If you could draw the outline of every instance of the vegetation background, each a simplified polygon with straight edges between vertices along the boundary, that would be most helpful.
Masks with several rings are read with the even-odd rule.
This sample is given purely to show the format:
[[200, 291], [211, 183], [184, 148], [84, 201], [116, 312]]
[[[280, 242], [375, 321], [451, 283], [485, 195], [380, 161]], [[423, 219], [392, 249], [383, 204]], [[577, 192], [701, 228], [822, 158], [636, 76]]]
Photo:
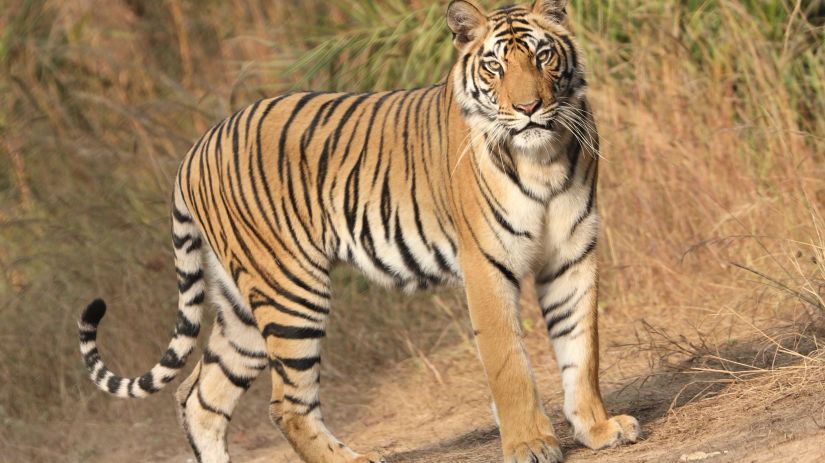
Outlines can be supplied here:
[[[167, 341], [177, 297], [168, 233], [170, 188], [178, 163], [192, 141], [216, 121], [259, 98], [298, 88], [368, 90], [428, 85], [445, 77], [455, 55], [443, 20], [444, 0], [108, 0], [0, 0], [0, 461], [93, 461], [122, 446], [141, 461], [157, 461], [185, 450], [169, 397], [134, 403], [105, 398], [91, 386], [79, 359], [74, 322], [81, 308], [95, 296], [105, 296], [112, 308], [100, 336], [105, 356], [117, 371], [134, 375], [154, 363]], [[815, 339], [825, 308], [825, 2], [814, 0], [574, 0], [571, 16], [589, 64], [591, 94], [603, 141], [600, 205], [605, 224], [601, 247], [603, 324], [626, 321], [639, 353], [645, 345], [659, 348], [650, 365], [715, 352], [757, 335], [771, 339]], [[336, 274], [336, 303], [325, 355], [325, 383], [341, 397], [375, 385], [369, 376], [403, 364], [433, 370], [430, 358], [471, 346], [461, 295], [455, 291], [406, 297], [368, 285], [361, 277], [345, 270]], [[232, 424], [238, 434], [266, 424], [262, 400], [251, 401]], [[822, 369], [816, 342], [800, 356]], [[538, 316], [525, 314], [525, 330], [530, 332]], [[746, 381], [728, 371], [730, 382]]]

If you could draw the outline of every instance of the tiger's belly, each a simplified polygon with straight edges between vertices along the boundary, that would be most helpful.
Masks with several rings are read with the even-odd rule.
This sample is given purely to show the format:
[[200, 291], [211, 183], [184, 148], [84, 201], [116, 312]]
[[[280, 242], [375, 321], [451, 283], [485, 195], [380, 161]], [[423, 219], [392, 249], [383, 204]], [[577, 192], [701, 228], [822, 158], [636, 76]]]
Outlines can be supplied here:
[[404, 203], [393, 208], [365, 206], [356, 221], [343, 219], [334, 224], [337, 238], [335, 253], [339, 260], [353, 265], [373, 281], [385, 286], [396, 287], [411, 291], [462, 282], [462, 273], [458, 261], [456, 241], [432, 212], [415, 208]]

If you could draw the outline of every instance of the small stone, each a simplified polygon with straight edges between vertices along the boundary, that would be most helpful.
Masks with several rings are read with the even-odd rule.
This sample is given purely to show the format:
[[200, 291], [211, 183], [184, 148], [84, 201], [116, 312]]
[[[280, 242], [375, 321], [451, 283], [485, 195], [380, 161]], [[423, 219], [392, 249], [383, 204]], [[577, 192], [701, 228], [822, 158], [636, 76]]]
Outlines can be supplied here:
[[718, 451], [709, 453], [698, 451], [691, 453], [682, 455], [679, 460], [681, 462], [692, 462], [705, 460], [711, 458], [722, 455], [723, 453]]

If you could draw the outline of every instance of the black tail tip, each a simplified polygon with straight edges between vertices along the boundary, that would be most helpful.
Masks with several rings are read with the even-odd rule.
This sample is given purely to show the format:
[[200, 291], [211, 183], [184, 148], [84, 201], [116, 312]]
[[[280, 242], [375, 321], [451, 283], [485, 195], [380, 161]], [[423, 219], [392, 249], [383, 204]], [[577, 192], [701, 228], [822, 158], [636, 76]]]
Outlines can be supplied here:
[[104, 316], [106, 311], [106, 306], [105, 302], [101, 299], [97, 299], [90, 303], [84, 311], [81, 318], [84, 323], [90, 324], [96, 327]]

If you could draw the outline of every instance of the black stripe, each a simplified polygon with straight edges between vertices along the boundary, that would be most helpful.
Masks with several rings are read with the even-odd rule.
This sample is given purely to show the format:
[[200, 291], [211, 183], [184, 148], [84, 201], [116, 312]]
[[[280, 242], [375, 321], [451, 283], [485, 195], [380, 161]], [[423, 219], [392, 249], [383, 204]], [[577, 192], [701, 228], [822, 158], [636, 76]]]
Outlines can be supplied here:
[[[83, 355], [84, 361], [88, 369], [92, 371], [96, 363], [100, 360], [100, 356], [97, 347], [95, 347]], [[104, 368], [100, 368], [102, 369], [98, 371], [98, 375], [106, 369]]]
[[119, 389], [121, 385], [121, 378], [117, 376], [114, 376], [110, 377], [107, 383], [107, 388], [110, 393], [115, 394]]
[[213, 406], [207, 403], [203, 397], [200, 387], [198, 387], [197, 397], [200, 405], [203, 409], [211, 413], [221, 416], [228, 421], [231, 420], [231, 416], [225, 412], [220, 410]]
[[80, 331], [79, 332], [79, 337], [80, 343], [84, 343], [94, 341], [96, 340], [96, 337], [97, 331], [95, 330], [90, 331], [82, 330]]
[[312, 404], [307, 405], [307, 409], [301, 414], [305, 415], [308, 415], [317, 408], [321, 407], [320, 406], [320, 402], [317, 400], [311, 403]]
[[301, 178], [304, 186], [303, 193], [305, 203], [310, 217], [310, 221], [314, 222], [313, 208], [309, 196], [308, 180], [305, 170], [307, 166], [307, 149], [314, 139], [315, 132], [320, 124], [321, 116], [328, 110], [324, 125], [329, 116], [334, 113], [335, 109], [351, 94], [343, 94], [323, 103], [315, 113], [313, 118], [302, 134], [300, 144], [300, 158]]
[[185, 252], [187, 253], [191, 253], [192, 251], [199, 250], [202, 246], [202, 241], [200, 237], [196, 238], [195, 238], [192, 242], [187, 248]]
[[574, 266], [575, 266], [582, 262], [596, 247], [597, 243], [597, 239], [595, 237], [588, 245], [584, 252], [574, 259], [564, 264], [555, 272], [547, 276], [542, 277], [536, 281], [541, 285], [547, 284], [557, 279], [563, 275]]
[[298, 327], [281, 325], [276, 323], [268, 323], [263, 331], [263, 337], [275, 337], [283, 339], [317, 339], [325, 337], [325, 331], [319, 329], [307, 327]]
[[332, 141], [331, 149], [333, 153], [337, 152], [338, 144], [340, 142], [343, 129], [349, 120], [365, 100], [372, 96], [372, 94], [361, 94], [352, 102], [338, 121], [338, 124], [330, 137]]
[[221, 294], [227, 302], [231, 305], [233, 313], [245, 326], [257, 326], [255, 318], [248, 313], [243, 306], [230, 295], [228, 289], [222, 285], [220, 285]]
[[573, 64], [566, 69], [578, 69], [578, 58], [575, 47], [573, 44], [571, 39], [566, 35], [560, 35], [559, 38], [564, 44], [570, 56], [572, 63]]
[[473, 230], [469, 220], [462, 209], [462, 218], [479, 250], [491, 264], [499, 270], [505, 277], [509, 281], [518, 289], [520, 285], [513, 272], [501, 263], [494, 259], [491, 255], [484, 251], [478, 238]]
[[203, 361], [205, 365], [214, 363], [218, 365], [228, 380], [235, 386], [245, 390], [249, 388], [256, 377], [246, 377], [238, 375], [229, 370], [227, 366], [223, 364], [223, 363], [218, 355], [208, 349], [205, 349], [203, 357]]
[[172, 369], [179, 369], [184, 366], [186, 361], [186, 357], [180, 358], [177, 354], [173, 349], [169, 348], [164, 354], [159, 363], [161, 366]]
[[[109, 371], [105, 366], [101, 364], [100, 368], [95, 376], [94, 380], [96, 384], [100, 384], [103, 379], [108, 371]], [[95, 352], [96, 354], [96, 350], [95, 348]], [[98, 358], [99, 360], [99, 355]]]
[[347, 97], [356, 96], [352, 93], [344, 93], [339, 99], [333, 100], [334, 102], [329, 108], [327, 112], [324, 117], [322, 124], [327, 125], [334, 114], [338, 106], [343, 103], [343, 102]]
[[[249, 174], [248, 179], [251, 184], [253, 198], [260, 211], [263, 208], [257, 187], [257, 181], [253, 171], [252, 158], [252, 150], [256, 148], [259, 152], [261, 142], [260, 131], [265, 118], [273, 108], [290, 95], [284, 95], [279, 97], [269, 100], [258, 121], [255, 137], [256, 145], [253, 147], [249, 140], [252, 119], [256, 114], [260, 105], [263, 101], [258, 101], [251, 106], [246, 120], [245, 135], [245, 141], [249, 151]], [[233, 163], [235, 174], [235, 182], [229, 181], [228, 184], [231, 196], [236, 202], [235, 207], [230, 208], [237, 211], [242, 220], [246, 222], [246, 217], [251, 216], [255, 216], [247, 199], [243, 188], [238, 188], [237, 195], [234, 185], [242, 185], [240, 151], [233, 144]], [[267, 214], [263, 214], [264, 221], [271, 230], [275, 228]], [[222, 200], [226, 203], [223, 191], [221, 189]], [[270, 206], [272, 203], [270, 196]]]
[[437, 264], [442, 272], [449, 274], [455, 275], [455, 272], [447, 261], [446, 258], [438, 246], [433, 246], [433, 254]]
[[285, 385], [292, 387], [297, 387], [289, 378], [282, 364], [279, 360], [275, 359], [271, 359], [269, 363], [271, 368], [277, 373]]
[[307, 403], [293, 396], [286, 394], [284, 397], [284, 399], [293, 404], [303, 406], [307, 408], [301, 415], [307, 415], [320, 406], [320, 401], [316, 400], [311, 403]]
[[567, 178], [564, 184], [559, 190], [554, 192], [554, 197], [565, 192], [571, 188], [575, 181], [575, 177], [576, 169], [580, 160], [582, 150], [582, 146], [577, 137], [574, 137], [568, 149], [568, 159]]
[[[271, 111], [282, 99], [278, 98], [269, 102], [263, 111], [258, 121], [255, 133], [254, 156], [250, 153], [248, 178], [257, 210], [253, 212], [250, 208], [244, 196], [243, 180], [241, 179], [240, 164], [237, 153], [235, 153], [236, 175], [238, 190], [250, 216], [261, 216], [271, 231], [276, 235], [275, 231], [281, 227], [279, 219], [274, 207], [274, 203], [264, 167], [262, 132], [264, 122]], [[258, 182], [255, 175], [255, 166], [260, 176], [260, 182], [267, 201], [268, 206], [264, 207], [258, 187]], [[270, 219], [269, 212], [273, 214], [274, 222]], [[286, 133], [286, 129], [282, 128], [282, 136]]]
[[542, 308], [542, 316], [546, 316], [550, 313], [560, 308], [569, 302], [577, 292], [575, 289], [569, 293], [570, 294], [565, 297], [561, 300], [550, 305], [546, 307]]
[[[233, 341], [228, 339], [229, 344], [235, 351], [239, 355], [253, 359], [265, 359], [269, 356], [265, 352], [259, 351], [252, 351], [240, 346]], [[246, 368], [251, 368], [260, 369], [264, 368], [263, 366], [257, 367], [259, 366], [248, 367]]]
[[[305, 245], [311, 247], [319, 253], [323, 254], [323, 249], [317, 245], [313, 239], [312, 240], [311, 226], [304, 221], [305, 214], [300, 210], [294, 184], [295, 175], [289, 174], [286, 183], [287, 190], [285, 195], [282, 196], [282, 210], [284, 211], [284, 218], [291, 224], [292, 222], [289, 218], [286, 207], [286, 203], [283, 198], [285, 196], [288, 200], [295, 217], [295, 222], [297, 222], [304, 234], [309, 240]], [[306, 190], [307, 186], [305, 183], [304, 187]]]
[[491, 264], [509, 281], [517, 288], [519, 288], [520, 284], [514, 273], [503, 264], [498, 261], [492, 256], [482, 251], [483, 254], [490, 264]]
[[[281, 181], [283, 181], [283, 176], [285, 173], [284, 164], [286, 157], [286, 143], [290, 128], [297, 116], [308, 103], [322, 94], [320, 93], [306, 93], [295, 103], [287, 120], [281, 128], [281, 132], [278, 151], [279, 155], [278, 162], [278, 168]], [[263, 170], [261, 170], [262, 179], [265, 183], [267, 181], [263, 175]], [[260, 145], [259, 148], [259, 163], [262, 162], [260, 155]]]
[[173, 205], [172, 212], [174, 220], [182, 224], [194, 222], [193, 221], [192, 217], [185, 214], [177, 209], [177, 207]]
[[251, 297], [261, 297], [263, 300], [256, 300], [251, 302], [251, 308], [253, 313], [261, 307], [270, 307], [284, 314], [299, 318], [315, 323], [321, 323], [322, 320], [302, 313], [289, 308], [269, 297], [261, 293], [257, 292]]
[[548, 331], [552, 330], [557, 324], [568, 319], [574, 313], [575, 307], [559, 314], [554, 315], [548, 320], [546, 320], [546, 327]]
[[[206, 142], [202, 147], [198, 155], [199, 174], [206, 178], [211, 178], [211, 163], [209, 160], [208, 155], [216, 150], [212, 146], [212, 143], [216, 133], [220, 133], [226, 121], [224, 120], [209, 131]], [[198, 194], [199, 201], [193, 202], [193, 205], [199, 205], [201, 208], [206, 209], [211, 202], [207, 187], [208, 187], [208, 182], [199, 182], [195, 188], [190, 188]], [[213, 243], [216, 236], [215, 229], [212, 221], [203, 219], [207, 215], [205, 210], [195, 210], [196, 213], [202, 218], [202, 224], [206, 235], [213, 238]], [[214, 146], [219, 147], [219, 145]]]
[[[568, 239], [574, 235], [578, 228], [588, 217], [590, 217], [594, 209], [596, 197], [596, 182], [593, 178], [591, 185], [587, 202], [584, 210], [574, 222], [568, 234]], [[596, 164], [596, 161], [592, 161], [592, 164]]]
[[430, 246], [423, 228], [423, 224], [421, 218], [421, 214], [417, 198], [416, 172], [413, 165], [411, 192], [411, 199], [413, 207], [413, 214], [417, 232], [422, 243], [429, 248]]
[[[394, 107], [404, 100], [405, 95], [400, 96], [402, 97], [396, 99], [389, 105], [381, 123], [379, 146], [377, 152], [377, 160], [372, 179], [371, 187], [374, 189], [377, 183], [379, 175], [381, 171], [384, 154], [385, 139], [385, 135], [387, 132], [388, 123], [392, 120], [390, 114]], [[395, 91], [391, 93], [394, 96], [402, 91]]]
[[527, 231], [519, 231], [514, 228], [507, 219], [503, 216], [499, 210], [500, 204], [495, 198], [490, 190], [486, 180], [476, 164], [477, 163], [470, 161], [473, 168], [473, 173], [479, 186], [479, 192], [484, 199], [489, 209], [492, 213], [497, 223], [506, 231], [510, 234], [517, 237], [524, 237], [532, 240], [532, 234]]
[[196, 463], [202, 463], [202, 452], [197, 446], [191, 433], [189, 429], [184, 418], [184, 424], [183, 426], [186, 434], [187, 440], [191, 447], [196, 458]]
[[559, 332], [554, 334], [550, 334], [550, 338], [554, 340], [557, 339], [564, 337], [572, 333], [578, 326], [578, 322], [575, 323], [569, 327]]
[[[580, 301], [585, 297], [592, 287], [591, 286], [581, 291], [579, 295], [570, 305], [570, 309], [569, 309], [563, 313], [555, 315], [545, 322], [546, 324], [548, 332], [554, 327], [571, 316], [576, 310]], [[578, 322], [574, 324], [576, 326]]]
[[277, 286], [273, 288], [277, 294], [292, 302], [316, 313], [325, 315], [330, 313], [328, 308], [314, 303], [300, 296], [296, 295], [280, 286]]
[[[291, 239], [292, 239], [294, 243], [304, 243], [307, 241], [299, 239], [292, 221], [289, 214], [284, 214], [284, 220]], [[310, 257], [305, 246], [298, 246], [297, 249], [311, 265], [320, 271], [324, 271], [324, 268]], [[322, 253], [322, 252], [312, 240], [311, 234], [307, 232], [307, 228], [303, 227], [306, 236], [309, 240], [309, 245]], [[281, 209], [286, 212], [286, 197], [281, 197]]]
[[192, 239], [192, 236], [188, 234], [183, 236], [179, 236], [173, 233], [172, 235], [173, 245], [176, 250], [180, 250], [188, 241]]
[[184, 304], [187, 306], [192, 306], [199, 305], [203, 303], [205, 299], [205, 293], [202, 291], [200, 291], [188, 301]]
[[192, 338], [197, 337], [200, 329], [199, 323], [193, 323], [188, 320], [182, 311], [178, 310], [177, 313], [176, 318], [175, 335], [179, 335], [188, 337]]
[[321, 117], [326, 113], [328, 118], [342, 102], [351, 95], [347, 93], [343, 93], [330, 100], [324, 102], [315, 113], [314, 117], [305, 129], [301, 137], [301, 148], [302, 158], [305, 157], [306, 150], [312, 142], [314, 138], [315, 132], [320, 124]]
[[509, 233], [514, 236], [518, 237], [522, 237], [532, 239], [532, 234], [527, 231], [517, 231], [501, 214], [495, 207], [493, 207], [486, 195], [482, 194], [485, 198], [498, 224], [503, 228]]
[[396, 271], [390, 268], [377, 254], [368, 217], [368, 204], [366, 204], [362, 220], [363, 223], [360, 236], [360, 242], [362, 247], [375, 268], [394, 280], [396, 284], [400, 286], [402, 284], [402, 280]]
[[436, 284], [440, 282], [440, 278], [427, 274], [413, 255], [404, 238], [403, 232], [401, 228], [400, 219], [396, 212], [395, 219], [395, 234], [394, 239], [405, 266], [418, 280], [421, 287], [425, 287], [431, 284]]
[[321, 359], [317, 357], [293, 358], [295, 359], [283, 358], [277, 358], [284, 365], [289, 368], [298, 371], [306, 371], [311, 369], [320, 363]]
[[[531, 192], [522, 184], [512, 160], [512, 154], [505, 146], [497, 146], [497, 151], [494, 156], [490, 156], [494, 165], [511, 180], [511, 181], [520, 191], [524, 196], [540, 204], [545, 204], [545, 201]], [[505, 158], [509, 160], [509, 164], [505, 164], [502, 162]]]
[[290, 281], [304, 290], [317, 296], [326, 299], [330, 299], [331, 296], [329, 292], [317, 289], [311, 286], [298, 277], [289, 270], [280, 260], [276, 260], [276, 264], [285, 277], [287, 277]]
[[391, 170], [388, 168], [385, 173], [384, 179], [381, 192], [381, 206], [380, 204], [381, 220], [382, 226], [384, 230], [384, 235], [385, 241], [390, 242], [390, 231], [392, 227], [391, 223], [390, 223], [392, 211], [392, 198], [389, 185]]
[[178, 288], [180, 293], [185, 293], [194, 286], [197, 282], [201, 281], [203, 277], [203, 273], [202, 269], [198, 269], [195, 273], [188, 273], [181, 270], [177, 268], [177, 273], [181, 280], [178, 283]]
[[147, 392], [152, 393], [158, 392], [161, 389], [154, 386], [154, 377], [151, 371], [143, 375], [138, 379], [138, 384], [140, 388]]

